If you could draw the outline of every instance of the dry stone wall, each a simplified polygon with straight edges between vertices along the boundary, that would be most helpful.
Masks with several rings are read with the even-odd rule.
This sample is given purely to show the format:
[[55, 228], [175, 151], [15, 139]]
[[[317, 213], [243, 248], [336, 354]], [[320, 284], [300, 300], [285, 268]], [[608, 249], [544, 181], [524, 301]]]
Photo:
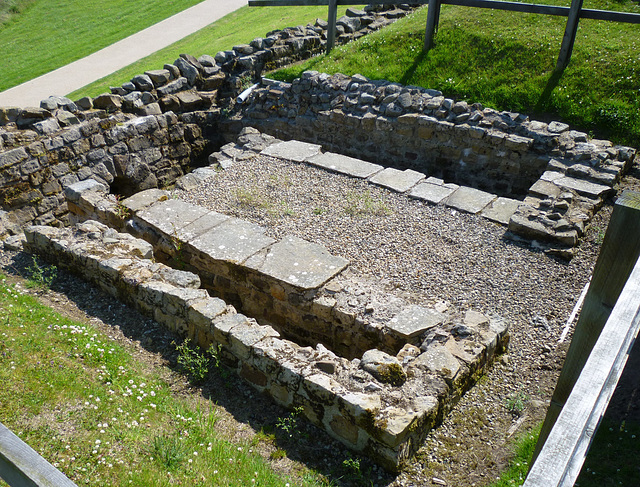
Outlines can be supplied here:
[[234, 119], [220, 121], [220, 130], [236, 134], [241, 126], [250, 126], [280, 139], [305, 141], [319, 144], [325, 149], [389, 167], [413, 170], [443, 181], [481, 189], [499, 195], [522, 199], [522, 204], [509, 223], [509, 231], [526, 238], [547, 241], [566, 249], [575, 246], [586, 225], [635, 158], [637, 150], [602, 140], [596, 140], [559, 122], [544, 123], [530, 120], [522, 114], [503, 112], [446, 98], [438, 91], [369, 79], [359, 75], [351, 77], [308, 71], [291, 83], [267, 81], [261, 87], [254, 89]]
[[[301, 406], [306, 417], [352, 449], [368, 455], [390, 470], [396, 470], [416, 452], [427, 433], [485, 368], [495, 354], [501, 351], [506, 342], [506, 327], [501, 320], [468, 310], [455, 324], [434, 321], [434, 313], [416, 306], [407, 307], [394, 317], [395, 329], [411, 334], [420, 328], [422, 345], [418, 347], [407, 342], [398, 352], [392, 354], [373, 348], [350, 360], [318, 344], [303, 347], [283, 337], [289, 329], [300, 325], [292, 321], [281, 323], [280, 329], [261, 324], [240, 314], [218, 297], [212, 297], [200, 287], [200, 278], [191, 272], [176, 270], [154, 261], [152, 247], [149, 243], [95, 221], [88, 220], [69, 228], [34, 226], [26, 228], [27, 248], [82, 276], [178, 333], [193, 339], [203, 347], [220, 346], [225, 363], [257, 389], [267, 393], [287, 407]], [[251, 242], [257, 239], [253, 255], [244, 260], [247, 269], [261, 260], [262, 287], [273, 289], [274, 282], [290, 285], [294, 274], [306, 280], [308, 273], [299, 269], [298, 255], [279, 256], [281, 267], [269, 265], [269, 255], [255, 249], [265, 244], [259, 235], [246, 238]], [[101, 193], [99, 184], [80, 183], [67, 192], [78, 202], [90, 194], [95, 202]], [[128, 202], [139, 207], [136, 213], [163, 202], [161, 192], [150, 190]], [[304, 282], [308, 291], [322, 288], [331, 293], [338, 293], [337, 287], [319, 284], [327, 278], [326, 267]], [[119, 217], [108, 202], [92, 207], [96, 215]], [[206, 226], [215, 216], [204, 214], [195, 219], [195, 206], [189, 216]], [[334, 262], [322, 249], [314, 248], [313, 253], [323, 261]], [[325, 310], [331, 307], [328, 296], [323, 294]], [[342, 269], [335, 269], [328, 274], [336, 277]], [[190, 232], [182, 227], [180, 237]], [[291, 274], [279, 272], [285, 266]], [[275, 250], [279, 243], [273, 243], [269, 249]]]
[[5, 231], [18, 232], [21, 226], [29, 222], [40, 224], [63, 225], [67, 224], [67, 207], [64, 195], [65, 188], [77, 182], [91, 178], [111, 187], [114, 193], [127, 195], [147, 188], [167, 186], [188, 171], [210, 152], [211, 147], [198, 125], [183, 122], [173, 113], [140, 117], [119, 113], [110, 116], [103, 112], [93, 112], [97, 116], [62, 130], [53, 118], [37, 123], [30, 129], [21, 131], [7, 127], [0, 129], [0, 137], [6, 150], [0, 153], [0, 202], [5, 212]]

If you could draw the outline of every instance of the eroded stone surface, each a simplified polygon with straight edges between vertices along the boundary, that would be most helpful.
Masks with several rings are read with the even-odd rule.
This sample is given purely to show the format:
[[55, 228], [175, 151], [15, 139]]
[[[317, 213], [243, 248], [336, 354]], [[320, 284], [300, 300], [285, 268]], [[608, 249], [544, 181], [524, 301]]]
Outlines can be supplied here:
[[301, 289], [316, 289], [340, 272], [348, 265], [348, 261], [340, 257], [333, 256], [323, 247], [317, 244], [311, 243], [294, 236], [287, 236], [267, 249], [253, 256], [245, 262], [245, 266]]
[[307, 159], [320, 153], [321, 147], [320, 145], [307, 143], [293, 140], [295, 141], [291, 141], [281, 142], [271, 145], [263, 150], [261, 154], [298, 162], [302, 162]]
[[474, 214], [478, 214], [490, 204], [496, 197], [495, 195], [473, 188], [461, 186], [448, 198], [446, 204], [449, 206], [462, 211]]
[[444, 321], [445, 316], [434, 309], [422, 307], [423, 306], [414, 305], [407, 308], [391, 319], [389, 327], [404, 338], [408, 340], [422, 334], [426, 331], [440, 324]]

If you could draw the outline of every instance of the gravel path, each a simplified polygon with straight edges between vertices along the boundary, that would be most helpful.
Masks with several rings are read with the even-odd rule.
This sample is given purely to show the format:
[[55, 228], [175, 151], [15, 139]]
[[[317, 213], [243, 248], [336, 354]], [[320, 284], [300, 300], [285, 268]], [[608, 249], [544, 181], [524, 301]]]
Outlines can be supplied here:
[[239, 161], [191, 191], [174, 191], [174, 197], [263, 225], [274, 238], [290, 234], [324, 245], [333, 254], [350, 259], [352, 271], [378, 280], [390, 291], [417, 303], [447, 302], [461, 310], [469, 308], [506, 317], [511, 325], [511, 342], [508, 354], [465, 396], [439, 429], [432, 432], [412, 465], [394, 481], [393, 485], [431, 485], [434, 478], [446, 480], [447, 485], [468, 486], [484, 485], [497, 475], [512, 450], [508, 440], [543, 419], [545, 403], [549, 401], [567, 346], [557, 344], [562, 329], [591, 273], [599, 250], [600, 228], [605, 229], [611, 207], [605, 207], [595, 219], [575, 258], [569, 263], [504, 239], [505, 228], [481, 218], [417, 201], [360, 180], [327, 172], [307, 165], [260, 156], [249, 161]]

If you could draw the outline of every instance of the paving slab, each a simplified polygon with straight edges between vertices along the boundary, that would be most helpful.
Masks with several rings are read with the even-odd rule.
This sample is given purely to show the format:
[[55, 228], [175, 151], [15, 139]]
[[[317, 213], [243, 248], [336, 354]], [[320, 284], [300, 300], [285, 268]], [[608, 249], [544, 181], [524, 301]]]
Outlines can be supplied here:
[[131, 196], [122, 201], [122, 204], [130, 210], [135, 213], [156, 203], [159, 201], [167, 200], [169, 197], [169, 192], [162, 190], [154, 188], [142, 191]]
[[210, 212], [195, 220], [182, 228], [177, 232], [180, 239], [186, 242], [189, 242], [206, 233], [213, 228], [230, 219], [230, 217], [226, 215], [211, 211]]
[[309, 158], [320, 153], [321, 149], [320, 145], [302, 142], [300, 141], [292, 140], [273, 144], [263, 150], [260, 154], [276, 157], [287, 160], [299, 162], [303, 162]]
[[434, 327], [443, 323], [446, 316], [433, 309], [416, 305], [412, 305], [402, 311], [390, 320], [388, 327], [403, 338], [408, 339], [415, 337]]
[[261, 252], [254, 255], [245, 262], [245, 266], [301, 289], [315, 289], [321, 286], [344, 269], [350, 263], [346, 259], [331, 255], [326, 248], [318, 244], [312, 243], [294, 236], [287, 236], [282, 240]]
[[319, 154], [306, 159], [306, 162], [314, 166], [333, 171], [350, 176], [358, 178], [367, 178], [383, 170], [383, 166], [354, 158], [335, 153], [327, 152], [328, 153]]
[[408, 191], [410, 189], [425, 178], [425, 175], [419, 172], [409, 169], [402, 171], [392, 168], [386, 168], [368, 180], [374, 184], [379, 185], [401, 193]]
[[490, 204], [494, 200], [496, 199], [496, 195], [491, 194], [477, 189], [464, 186], [460, 186], [447, 200], [446, 205], [455, 209], [473, 214], [477, 214]]
[[181, 200], [170, 199], [158, 202], [143, 210], [137, 213], [136, 216], [148, 224], [157, 228], [167, 235], [177, 235], [177, 232], [187, 225], [207, 214], [209, 210], [199, 206], [192, 205]]
[[544, 199], [557, 197], [562, 191], [557, 185], [552, 182], [547, 180], [539, 179], [529, 188], [529, 193], [540, 197]]
[[197, 250], [209, 255], [212, 259], [237, 264], [242, 263], [256, 253], [274, 243], [274, 239], [264, 235], [264, 228], [252, 223], [236, 218], [230, 218], [188, 243]]
[[495, 222], [507, 225], [511, 217], [522, 203], [521, 201], [503, 197], [499, 197], [488, 206], [481, 212], [481, 216]]
[[418, 184], [410, 190], [409, 195], [410, 197], [426, 201], [433, 204], [440, 204], [453, 193], [455, 189], [446, 187], [446, 186], [438, 184], [432, 184], [428, 182], [423, 182]]

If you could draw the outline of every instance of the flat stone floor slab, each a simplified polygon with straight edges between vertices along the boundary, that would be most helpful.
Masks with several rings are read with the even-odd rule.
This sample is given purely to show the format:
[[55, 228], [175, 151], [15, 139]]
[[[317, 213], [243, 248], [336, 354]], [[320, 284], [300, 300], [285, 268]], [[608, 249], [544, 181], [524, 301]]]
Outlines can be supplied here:
[[259, 251], [274, 243], [274, 239], [264, 235], [264, 228], [249, 222], [235, 218], [229, 219], [190, 242], [191, 246], [200, 251], [207, 254], [213, 259], [236, 264], [240, 264]]
[[354, 177], [361, 178], [367, 178], [383, 170], [382, 166], [339, 154], [328, 152], [327, 153], [319, 154], [306, 159], [309, 164], [329, 170]]
[[474, 214], [477, 214], [481, 211], [495, 199], [497, 196], [477, 189], [464, 186], [460, 186], [446, 201], [445, 204], [450, 207], [454, 208], [458, 210]]
[[506, 225], [508, 224], [511, 217], [522, 203], [521, 201], [503, 197], [499, 197], [488, 206], [481, 212], [481, 216], [490, 220]]
[[416, 171], [409, 169], [403, 171], [392, 168], [387, 168], [372, 177], [369, 181], [377, 185], [385, 187], [398, 192], [403, 193], [409, 190], [419, 182], [425, 178], [425, 175]]
[[421, 182], [412, 188], [409, 193], [410, 197], [426, 201], [433, 204], [440, 204], [456, 190], [442, 185], [432, 184], [428, 182]]
[[308, 143], [293, 140], [274, 144], [273, 144], [266, 148], [261, 153], [264, 155], [276, 157], [298, 162], [302, 162], [311, 157], [320, 153], [321, 149], [320, 145]]
[[317, 288], [339, 273], [348, 265], [349, 261], [343, 258], [331, 255], [323, 246], [302, 239], [294, 236], [287, 236], [281, 241], [273, 245], [267, 249], [252, 256], [245, 262], [245, 266], [304, 290]]
[[140, 212], [137, 215], [140, 219], [151, 225], [156, 227], [168, 235], [173, 235], [187, 225], [200, 218], [211, 211], [199, 206], [195, 206], [180, 200], [169, 199], [169, 200], [159, 202]]
[[178, 231], [178, 237], [184, 241], [188, 242], [204, 234], [215, 227], [230, 219], [229, 216], [219, 213], [211, 211], [194, 221], [190, 223]]

